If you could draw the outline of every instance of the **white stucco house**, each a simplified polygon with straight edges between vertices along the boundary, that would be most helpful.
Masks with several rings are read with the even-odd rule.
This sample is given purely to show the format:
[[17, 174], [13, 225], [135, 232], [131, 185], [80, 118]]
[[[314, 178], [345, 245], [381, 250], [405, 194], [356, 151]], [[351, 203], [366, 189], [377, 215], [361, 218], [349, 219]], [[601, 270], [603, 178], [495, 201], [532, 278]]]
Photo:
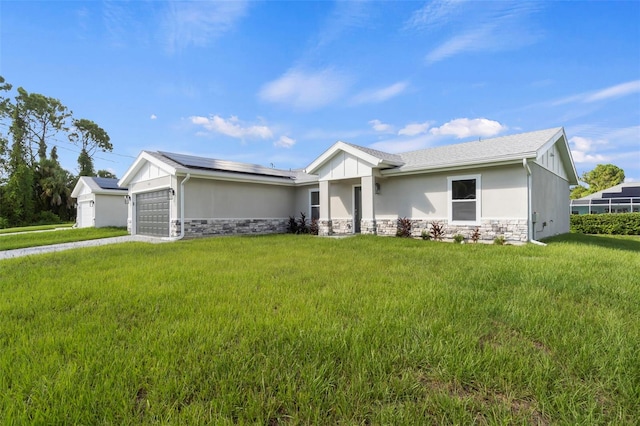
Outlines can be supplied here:
[[411, 218], [414, 234], [419, 235], [433, 220], [444, 224], [447, 235], [468, 234], [478, 227], [483, 239], [490, 240], [499, 235], [512, 242], [525, 242], [569, 231], [569, 186], [577, 183], [578, 179], [563, 127], [395, 154], [380, 151], [343, 142], [336, 142], [303, 170], [282, 170], [253, 165], [165, 152], [142, 152], [118, 183], [129, 190], [128, 227], [131, 233], [171, 238], [194, 237], [212, 235], [285, 232], [289, 217], [303, 213], [318, 221], [320, 235], [361, 233], [383, 235], [396, 235], [398, 218]]
[[127, 206], [124, 201], [128, 192], [127, 187], [118, 187], [118, 179], [82, 176], [79, 179], [72, 192], [71, 197], [77, 199], [77, 206], [76, 227], [80, 228], [91, 227], [105, 227], [109, 226], [120, 227], [125, 227], [127, 223], [128, 211]]

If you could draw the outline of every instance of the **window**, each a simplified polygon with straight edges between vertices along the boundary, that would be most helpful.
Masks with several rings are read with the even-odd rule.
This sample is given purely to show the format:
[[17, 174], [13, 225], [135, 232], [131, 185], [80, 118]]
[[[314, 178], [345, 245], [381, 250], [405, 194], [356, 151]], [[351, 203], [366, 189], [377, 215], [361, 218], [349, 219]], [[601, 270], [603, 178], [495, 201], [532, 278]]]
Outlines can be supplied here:
[[311, 190], [310, 193], [310, 220], [319, 220], [320, 214], [320, 192], [317, 190]]
[[450, 205], [449, 214], [449, 220], [451, 223], [470, 224], [478, 224], [480, 220], [480, 175], [473, 175], [471, 176], [448, 177], [448, 189]]

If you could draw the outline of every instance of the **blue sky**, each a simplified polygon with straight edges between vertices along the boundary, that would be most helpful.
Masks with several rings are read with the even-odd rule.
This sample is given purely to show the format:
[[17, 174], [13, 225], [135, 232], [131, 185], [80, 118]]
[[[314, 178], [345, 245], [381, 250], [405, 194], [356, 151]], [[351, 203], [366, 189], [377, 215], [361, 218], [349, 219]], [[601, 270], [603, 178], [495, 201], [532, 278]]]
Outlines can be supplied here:
[[[109, 169], [120, 178], [141, 150], [162, 150], [288, 168], [304, 168], [338, 139], [391, 152], [399, 152], [564, 125], [579, 175], [601, 163], [613, 163], [624, 169], [628, 180], [640, 181], [640, 2], [488, 2], [442, 1], [423, 2], [345, 1], [294, 2], [120, 1], [1, 1], [0, 6], [0, 74], [12, 85], [59, 99], [79, 118], [94, 120], [110, 134], [114, 153], [96, 153], [96, 169]], [[77, 174], [77, 149], [61, 138], [57, 143], [64, 167]]]

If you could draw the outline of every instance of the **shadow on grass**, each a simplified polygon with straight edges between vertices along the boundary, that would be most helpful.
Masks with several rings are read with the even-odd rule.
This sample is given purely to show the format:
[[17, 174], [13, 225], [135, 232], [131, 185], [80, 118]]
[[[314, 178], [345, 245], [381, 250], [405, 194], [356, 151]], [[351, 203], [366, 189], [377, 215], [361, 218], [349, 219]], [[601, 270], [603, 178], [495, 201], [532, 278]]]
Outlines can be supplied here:
[[600, 235], [591, 235], [575, 233], [569, 233], [544, 239], [544, 243], [551, 244], [562, 242], [566, 242], [590, 245], [606, 248], [624, 250], [636, 252], [640, 252], [640, 236], [622, 236]]

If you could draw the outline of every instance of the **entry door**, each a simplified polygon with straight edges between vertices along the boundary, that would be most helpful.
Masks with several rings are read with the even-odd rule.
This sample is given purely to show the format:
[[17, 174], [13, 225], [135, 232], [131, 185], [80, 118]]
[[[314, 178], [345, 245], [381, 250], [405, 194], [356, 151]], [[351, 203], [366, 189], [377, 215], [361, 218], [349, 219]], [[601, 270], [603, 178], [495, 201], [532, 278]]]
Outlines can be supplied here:
[[354, 233], [361, 233], [361, 208], [362, 204], [361, 187], [357, 185], [354, 189], [354, 212], [353, 216], [354, 224]]

